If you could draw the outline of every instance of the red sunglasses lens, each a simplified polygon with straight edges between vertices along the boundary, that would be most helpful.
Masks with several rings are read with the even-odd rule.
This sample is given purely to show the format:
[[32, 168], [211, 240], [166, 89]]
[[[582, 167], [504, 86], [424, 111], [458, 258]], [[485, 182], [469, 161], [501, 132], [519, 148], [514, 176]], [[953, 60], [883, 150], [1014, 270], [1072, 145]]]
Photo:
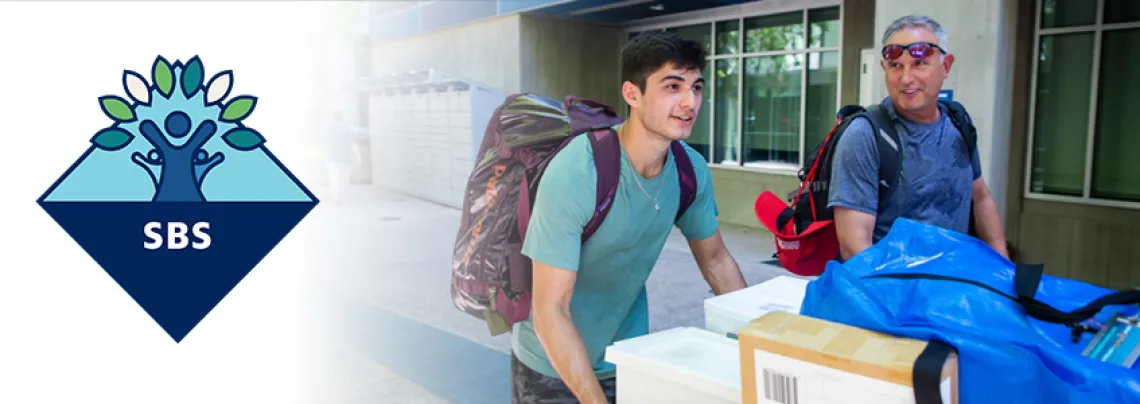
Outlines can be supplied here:
[[918, 59], [922, 59], [926, 57], [929, 53], [931, 49], [928, 45], [924, 43], [911, 45], [908, 49], [912, 57]]
[[913, 58], [920, 59], [925, 58], [930, 52], [932, 48], [927, 43], [916, 43], [905, 46], [899, 45], [888, 45], [883, 50], [883, 56], [888, 60], [895, 60], [901, 57], [904, 51], [908, 51]]
[[883, 55], [886, 59], [891, 60], [897, 59], [903, 55], [904, 48], [898, 45], [889, 45], [883, 49]]

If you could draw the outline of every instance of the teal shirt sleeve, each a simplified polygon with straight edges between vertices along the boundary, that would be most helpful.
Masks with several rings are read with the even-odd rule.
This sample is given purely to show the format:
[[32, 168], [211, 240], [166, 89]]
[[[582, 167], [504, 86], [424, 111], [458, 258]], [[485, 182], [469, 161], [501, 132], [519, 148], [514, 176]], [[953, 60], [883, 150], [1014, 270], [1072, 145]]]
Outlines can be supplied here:
[[592, 216], [595, 203], [596, 176], [588, 139], [583, 135], [579, 140], [572, 141], [550, 161], [539, 184], [522, 250], [523, 254], [532, 260], [558, 268], [574, 271], [579, 269], [581, 249], [581, 239], [584, 228]]
[[716, 204], [712, 179], [707, 162], [704, 157], [685, 144], [685, 149], [692, 163], [697, 181], [697, 193], [694, 201], [685, 214], [678, 219], [676, 224], [686, 238], [690, 240], [701, 240], [714, 235], [718, 228], [718, 220], [719, 212]]

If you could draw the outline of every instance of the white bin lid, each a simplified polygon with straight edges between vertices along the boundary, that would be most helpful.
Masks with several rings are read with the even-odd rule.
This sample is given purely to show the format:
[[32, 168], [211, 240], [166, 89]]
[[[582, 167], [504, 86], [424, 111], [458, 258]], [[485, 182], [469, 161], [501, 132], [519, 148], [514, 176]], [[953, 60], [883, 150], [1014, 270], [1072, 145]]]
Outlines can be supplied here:
[[784, 276], [778, 276], [765, 282], [740, 290], [706, 299], [704, 303], [706, 307], [712, 306], [744, 316], [750, 319], [757, 318], [771, 311], [781, 311], [799, 314], [809, 280]]
[[688, 386], [714, 396], [730, 400], [739, 400], [741, 396], [740, 357], [739, 346], [736, 340], [694, 327], [680, 327], [617, 342], [606, 349], [606, 360], [616, 365], [619, 371], [623, 368], [634, 368], [640, 372], [659, 376], [663, 382]]

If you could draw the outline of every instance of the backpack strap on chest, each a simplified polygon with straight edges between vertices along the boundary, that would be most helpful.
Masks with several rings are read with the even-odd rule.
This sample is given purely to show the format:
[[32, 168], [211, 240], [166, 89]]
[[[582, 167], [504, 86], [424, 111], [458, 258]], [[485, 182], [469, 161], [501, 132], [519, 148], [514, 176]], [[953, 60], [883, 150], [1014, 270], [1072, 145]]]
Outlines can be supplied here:
[[902, 152], [902, 143], [888, 112], [882, 105], [875, 104], [869, 107], [863, 115], [869, 119], [878, 146], [879, 162], [879, 204], [880, 210], [900, 184]]
[[680, 141], [672, 141], [670, 148], [673, 156], [678, 174], [680, 192], [679, 207], [674, 221], [676, 222], [687, 210], [695, 200], [697, 189], [697, 182], [694, 168], [691, 160], [687, 152]]
[[612, 207], [620, 179], [621, 159], [621, 147], [617, 137], [617, 132], [610, 128], [592, 130], [584, 134], [588, 139], [592, 147], [597, 180], [596, 191], [596, 202], [593, 215], [585, 227], [582, 236], [583, 244], [597, 231]]
[[[597, 174], [596, 203], [593, 215], [583, 231], [582, 242], [584, 243], [597, 231], [612, 207], [620, 179], [621, 159], [621, 147], [615, 131], [611, 128], [593, 130], [583, 135], [588, 136], [593, 150], [595, 170]], [[669, 147], [673, 156], [678, 176], [680, 193], [679, 206], [674, 222], [680, 219], [695, 200], [697, 189], [697, 180], [692, 162], [683, 145], [678, 141], [673, 141]]]

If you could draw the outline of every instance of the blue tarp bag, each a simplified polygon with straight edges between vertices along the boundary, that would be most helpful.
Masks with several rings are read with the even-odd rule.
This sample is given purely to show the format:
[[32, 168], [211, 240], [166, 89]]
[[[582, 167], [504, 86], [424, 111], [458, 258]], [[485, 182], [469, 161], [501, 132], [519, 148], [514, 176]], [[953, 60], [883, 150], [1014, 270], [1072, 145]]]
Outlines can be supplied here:
[[1140, 364], [1128, 367], [1087, 357], [1081, 353], [1114, 315], [1133, 316], [1139, 314], [1140, 290], [1115, 291], [1078, 281], [1042, 274], [1042, 266], [1013, 264], [979, 240], [959, 233], [901, 218], [881, 241], [842, 264], [832, 260], [822, 275], [809, 283], [800, 314], [899, 336], [941, 342], [957, 350], [959, 358], [959, 403], [1140, 403]]

